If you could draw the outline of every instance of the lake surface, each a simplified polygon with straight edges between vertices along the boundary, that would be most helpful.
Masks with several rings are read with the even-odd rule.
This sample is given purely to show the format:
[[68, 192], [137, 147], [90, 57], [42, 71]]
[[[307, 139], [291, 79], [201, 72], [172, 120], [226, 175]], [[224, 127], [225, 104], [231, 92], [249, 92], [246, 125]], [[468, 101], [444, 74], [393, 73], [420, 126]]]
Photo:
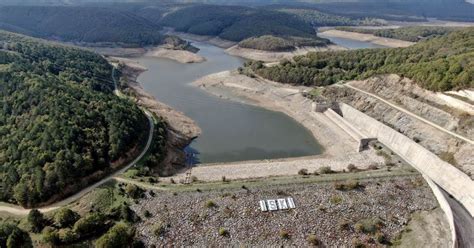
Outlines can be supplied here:
[[202, 130], [202, 134], [193, 142], [188, 150], [195, 151], [199, 162], [204, 163], [224, 162], [306, 156], [321, 154], [322, 148], [309, 131], [300, 124], [283, 113], [271, 111], [262, 108], [221, 99], [189, 84], [198, 79], [209, 74], [238, 68], [245, 60], [226, 54], [223, 49], [203, 43], [193, 43], [202, 50], [198, 53], [206, 58], [206, 62], [195, 64], [181, 64], [172, 60], [155, 58], [142, 57], [137, 60], [149, 69], [137, 78], [145, 90], [161, 101], [184, 113], [191, 118], [195, 120]]
[[320, 33], [317, 33], [319, 37], [328, 39], [332, 42], [343, 47], [350, 49], [354, 49], [375, 48], [387, 48], [384, 46], [368, 42], [355, 40], [351, 39], [334, 37], [325, 35]]

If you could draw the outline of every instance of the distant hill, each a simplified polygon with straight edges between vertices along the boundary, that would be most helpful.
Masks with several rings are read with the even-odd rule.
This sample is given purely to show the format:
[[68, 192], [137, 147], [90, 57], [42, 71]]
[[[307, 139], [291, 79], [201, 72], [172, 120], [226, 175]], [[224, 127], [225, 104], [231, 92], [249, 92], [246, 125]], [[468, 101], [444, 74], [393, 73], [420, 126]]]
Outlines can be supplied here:
[[294, 15], [276, 11], [268, 11], [263, 9], [255, 8], [232, 6], [204, 5], [193, 5], [193, 6], [182, 8], [168, 14], [160, 21], [160, 24], [173, 27], [179, 31], [202, 35], [210, 35], [233, 41], [241, 41], [248, 38], [266, 35], [281, 36], [290, 36], [310, 38], [315, 37], [315, 32], [312, 26]]
[[89, 7], [43, 6], [4, 6], [0, 8], [0, 28], [9, 31], [16, 32], [41, 38], [54, 39], [65, 41], [86, 42], [90, 43], [101, 42], [106, 42], [121, 43], [135, 46], [159, 44], [166, 38], [160, 32], [160, 26], [126, 11], [94, 7]]

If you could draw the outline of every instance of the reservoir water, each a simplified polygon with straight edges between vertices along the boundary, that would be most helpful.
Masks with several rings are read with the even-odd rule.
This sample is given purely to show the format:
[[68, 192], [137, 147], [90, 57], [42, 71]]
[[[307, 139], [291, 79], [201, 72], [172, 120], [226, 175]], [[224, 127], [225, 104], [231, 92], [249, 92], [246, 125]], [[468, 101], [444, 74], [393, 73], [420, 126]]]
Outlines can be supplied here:
[[195, 120], [202, 130], [202, 134], [191, 144], [191, 148], [196, 151], [199, 162], [204, 163], [225, 162], [264, 159], [269, 159], [315, 155], [322, 153], [322, 148], [307, 129], [283, 113], [271, 111], [262, 108], [221, 99], [189, 84], [197, 79], [209, 74], [238, 68], [244, 61], [239, 58], [226, 54], [223, 49], [203, 43], [193, 43], [202, 50], [198, 53], [206, 58], [206, 62], [195, 64], [181, 64], [172, 60], [146, 57], [141, 57], [137, 60], [149, 70], [141, 74], [138, 80], [146, 91], [155, 96], [159, 101], [163, 102], [184, 113], [191, 118]]
[[375, 48], [385, 48], [385, 46], [380, 45], [364, 41], [360, 41], [351, 39], [334, 37], [325, 35], [320, 33], [317, 33], [319, 37], [328, 39], [332, 42], [340, 46], [350, 49], [354, 49]]

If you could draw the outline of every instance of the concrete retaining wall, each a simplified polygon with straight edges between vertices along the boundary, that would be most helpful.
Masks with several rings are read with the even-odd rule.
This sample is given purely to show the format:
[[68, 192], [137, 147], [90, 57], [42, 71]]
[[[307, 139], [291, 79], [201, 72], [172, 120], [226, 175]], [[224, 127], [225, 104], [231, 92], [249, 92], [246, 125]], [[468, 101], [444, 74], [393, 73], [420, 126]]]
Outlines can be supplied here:
[[326, 116], [338, 126], [342, 129], [354, 139], [358, 142], [357, 152], [361, 152], [362, 151], [368, 147], [370, 141], [377, 139], [375, 138], [371, 138], [367, 136], [355, 127], [340, 115], [330, 108], [328, 108], [324, 113]]
[[341, 103], [340, 108], [344, 118], [367, 135], [371, 137], [376, 137], [381, 142], [408, 162], [424, 175], [425, 175], [450, 194], [460, 202], [467, 210], [474, 217], [474, 182], [465, 174], [450, 164], [442, 160], [437, 156], [426, 149], [409, 138], [378, 121], [346, 104]]
[[457, 242], [456, 231], [454, 221], [454, 216], [451, 207], [441, 191], [437, 185], [430, 179], [426, 176], [424, 176], [425, 179], [432, 190], [433, 193], [437, 199], [437, 200], [447, 219], [450, 228], [451, 234], [451, 238], [452, 245], [450, 246], [454, 248], [457, 247]]

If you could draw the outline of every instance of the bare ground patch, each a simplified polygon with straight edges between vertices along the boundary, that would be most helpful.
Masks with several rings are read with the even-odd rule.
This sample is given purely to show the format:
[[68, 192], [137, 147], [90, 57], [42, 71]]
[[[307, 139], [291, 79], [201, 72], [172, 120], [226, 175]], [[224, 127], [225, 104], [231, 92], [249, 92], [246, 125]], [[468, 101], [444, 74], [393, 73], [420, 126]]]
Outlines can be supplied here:
[[[148, 196], [132, 207], [143, 219], [136, 225], [139, 238], [148, 246], [191, 246], [195, 247], [210, 246], [292, 246], [303, 247], [310, 246], [315, 238], [323, 246], [351, 246], [358, 242], [373, 246], [377, 245], [377, 239], [381, 234], [389, 241], [403, 230], [410, 219], [411, 213], [418, 211], [430, 211], [438, 205], [429, 188], [420, 176], [408, 176], [399, 178], [380, 179], [360, 182], [360, 186], [352, 190], [337, 190], [334, 183], [269, 185], [263, 184], [230, 189], [216, 189], [208, 191], [157, 192], [155, 197]], [[297, 208], [289, 211], [261, 212], [258, 206], [258, 200], [283, 198], [289, 196], [294, 198]], [[360, 225], [368, 223], [368, 229], [363, 229]], [[150, 217], [144, 217], [146, 210], [150, 213]], [[372, 227], [370, 223], [376, 223]]]

